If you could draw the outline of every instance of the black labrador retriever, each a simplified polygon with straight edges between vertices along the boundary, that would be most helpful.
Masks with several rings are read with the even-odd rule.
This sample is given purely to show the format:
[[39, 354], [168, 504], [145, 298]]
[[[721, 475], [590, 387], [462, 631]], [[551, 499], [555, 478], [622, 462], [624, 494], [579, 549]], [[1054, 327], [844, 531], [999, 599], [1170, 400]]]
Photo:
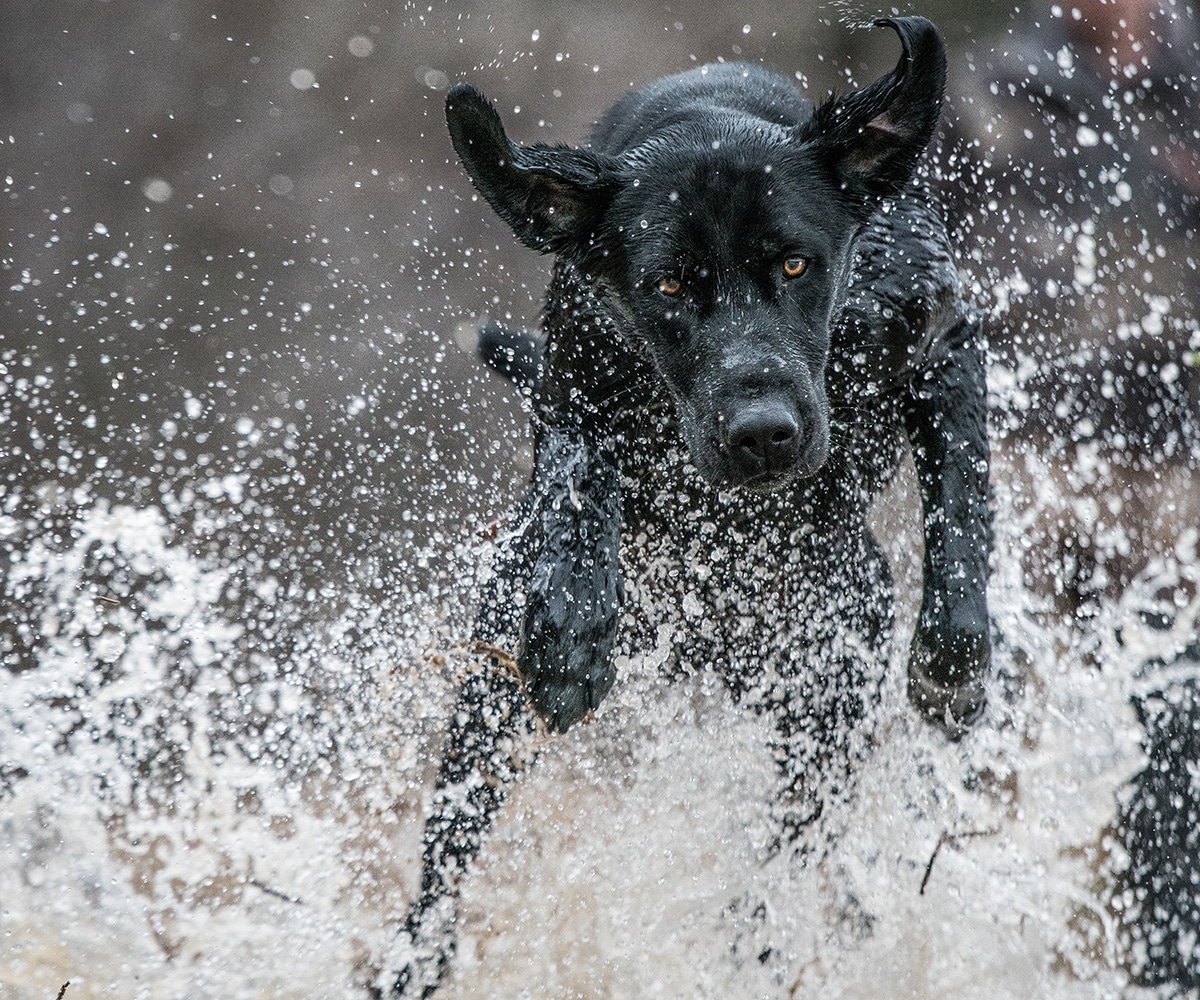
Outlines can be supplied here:
[[924, 716], [956, 738], [982, 713], [990, 653], [985, 592], [989, 543], [985, 393], [979, 317], [965, 303], [943, 225], [915, 171], [940, 117], [946, 58], [938, 29], [921, 17], [879, 20], [899, 34], [904, 50], [896, 69], [869, 86], [813, 108], [787, 79], [753, 65], [715, 64], [657, 81], [620, 100], [598, 124], [589, 149], [512, 144], [487, 98], [467, 84], [452, 88], [445, 103], [452, 142], [476, 187], [526, 246], [557, 256], [540, 337], [490, 327], [481, 334], [484, 358], [531, 391], [536, 423], [535, 469], [529, 494], [510, 522], [479, 629], [484, 662], [462, 685], [425, 834], [421, 890], [379, 986], [392, 995], [428, 996], [439, 986], [452, 951], [459, 881], [528, 749], [537, 714], [550, 730], [563, 731], [598, 707], [615, 680], [614, 651], [644, 649], [663, 620], [676, 623], [678, 669], [716, 669], [740, 702], [774, 717], [780, 782], [780, 843], [793, 843], [846, 786], [883, 665], [893, 616], [890, 569], [867, 523], [869, 505], [911, 445], [922, 497], [925, 543], [921, 610], [908, 661], [908, 697]]

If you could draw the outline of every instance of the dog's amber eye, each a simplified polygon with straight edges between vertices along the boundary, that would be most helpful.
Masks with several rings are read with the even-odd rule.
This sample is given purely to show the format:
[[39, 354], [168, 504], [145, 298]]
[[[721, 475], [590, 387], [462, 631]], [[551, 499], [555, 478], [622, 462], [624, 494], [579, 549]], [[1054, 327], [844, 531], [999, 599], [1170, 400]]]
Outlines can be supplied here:
[[679, 279], [672, 277], [662, 278], [658, 283], [658, 289], [664, 296], [673, 297], [679, 295], [682, 290], [682, 284]]
[[808, 259], [798, 256], [794, 256], [786, 259], [783, 263], [783, 272], [785, 277], [790, 278], [796, 278], [804, 274], [808, 267]]

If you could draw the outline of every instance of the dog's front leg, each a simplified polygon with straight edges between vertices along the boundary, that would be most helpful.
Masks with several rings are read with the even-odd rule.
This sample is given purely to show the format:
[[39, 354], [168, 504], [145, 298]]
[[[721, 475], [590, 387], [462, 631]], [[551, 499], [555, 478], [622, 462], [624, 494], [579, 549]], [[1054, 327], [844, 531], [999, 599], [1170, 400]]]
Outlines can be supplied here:
[[483, 836], [504, 799], [509, 782], [533, 757], [534, 720], [521, 687], [511, 668], [493, 660], [467, 676], [457, 698], [429, 817], [424, 830], [420, 894], [413, 904], [380, 979], [381, 995], [396, 997], [429, 997], [441, 983], [455, 947], [459, 888], [463, 874], [480, 850]]
[[978, 317], [968, 316], [946, 337], [943, 356], [914, 379], [905, 414], [922, 498], [925, 548], [922, 606], [910, 653], [908, 672], [908, 697], [925, 716], [957, 739], [982, 713], [985, 703], [984, 683], [990, 666], [989, 622], [986, 595], [990, 541], [990, 525], [987, 501], [989, 454], [986, 426], [986, 388]]
[[427, 997], [437, 991], [455, 948], [458, 892], [462, 875], [474, 858], [514, 775], [532, 759], [533, 706], [551, 729], [563, 730], [599, 704], [616, 677], [612, 657], [620, 595], [619, 541], [621, 510], [618, 471], [592, 448], [579, 428], [544, 425], [539, 432], [534, 478], [515, 533], [502, 544], [501, 591], [481, 623], [489, 645], [503, 640], [511, 628], [510, 615], [520, 620], [515, 671], [493, 659], [486, 668], [469, 675], [459, 692], [423, 843], [421, 887], [381, 979], [383, 993], [398, 997]]
[[579, 428], [548, 425], [540, 430], [534, 484], [539, 500], [529, 532], [534, 548], [517, 653], [518, 667], [531, 703], [552, 730], [564, 731], [600, 703], [614, 682], [613, 652], [621, 593], [619, 551], [621, 508], [619, 473]]

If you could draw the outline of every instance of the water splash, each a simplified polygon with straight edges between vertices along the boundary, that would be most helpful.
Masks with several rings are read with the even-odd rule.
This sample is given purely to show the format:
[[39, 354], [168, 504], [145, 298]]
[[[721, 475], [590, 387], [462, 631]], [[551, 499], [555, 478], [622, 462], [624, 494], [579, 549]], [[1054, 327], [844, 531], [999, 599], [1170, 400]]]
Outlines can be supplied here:
[[[422, 3], [370, 27], [359, 12], [326, 4], [283, 46], [249, 21], [192, 25], [183, 39], [222, 87], [176, 88], [182, 46], [123, 60], [125, 37], [146, 37], [145, 5], [114, 12], [110, 76], [128, 103], [71, 70], [96, 65], [52, 6], [61, 106], [16, 99], [3, 192], [10, 206], [0, 400], [5, 439], [0, 522], [4, 620], [0, 698], [0, 996], [44, 1000], [70, 979], [68, 998], [361, 996], [414, 891], [421, 822], [464, 649], [475, 575], [489, 545], [474, 533], [509, 501], [524, 458], [512, 400], [481, 382], [443, 331], [473, 321], [476, 307], [535, 315], [539, 266], [485, 238], [466, 181], [447, 170], [435, 105], [444, 80], [526, 66], [534, 28], [572, 59], [539, 61], [532, 90], [511, 93], [539, 119], [562, 94], [579, 118], [572, 136], [637, 74], [681, 68], [730, 43], [786, 36], [766, 57], [786, 66], [794, 54], [774, 4], [735, 12], [636, 31], [579, 8], [577, 29], [512, 7], [467, 17]], [[1112, 829], [1126, 782], [1145, 762], [1131, 698], [1200, 671], [1177, 655], [1197, 614], [1196, 496], [1188, 471], [1152, 458], [1142, 470], [1111, 469], [1085, 439], [1050, 453], [1018, 445], [1012, 427], [1030, 409], [1028, 353], [994, 367], [998, 552], [993, 590], [999, 674], [988, 717], [963, 745], [946, 745], [910, 716], [895, 662], [879, 710], [878, 744], [838, 816], [839, 848], [818, 864], [771, 853], [773, 771], [763, 721], [732, 706], [722, 685], [702, 674], [667, 684], [657, 671], [672, 637], [629, 661], [597, 720], [551, 742], [517, 788], [465, 893], [461, 951], [446, 996], [978, 997], [1151, 997], [1127, 985], [1112, 894], [1123, 859]], [[1057, 524], [1084, 526], [1093, 567], [1128, 581], [1118, 598], [1097, 579], [1083, 608], [1063, 607]], [[1002, 314], [1042, 290], [996, 244], [974, 247], [976, 291]], [[1086, 220], [1053, 234], [1070, 264], [1059, 295], [1092, 293], [1105, 268], [1104, 241]], [[914, 592], [915, 505], [904, 484], [880, 509], [902, 594]], [[1119, 498], [1164, 510], [1148, 562], [1121, 565], [1141, 545], [1109, 505]], [[1180, 319], [1151, 301], [1123, 327], [1133, 340]], [[832, 5], [842, 23], [862, 27], [879, 12], [847, 2]], [[308, 65], [321, 88], [296, 89], [290, 74]], [[1120, 200], [1118, 178], [1096, 179]]]
[[[447, 995], [862, 996], [1001, 997], [1118, 995], [1114, 929], [1095, 886], [1115, 791], [1141, 766], [1140, 729], [1129, 706], [1138, 681], [1128, 661], [1173, 654], [1182, 635], [1143, 625], [1146, 604], [1173, 571], [1160, 564], [1094, 623], [1099, 665], [1042, 615], [1021, 574], [1022, 521], [1002, 516], [995, 602], [1002, 688], [985, 723], [962, 745], [947, 745], [909, 715], [896, 662], [879, 713], [878, 745], [859, 775], [859, 791], [833, 823], [842, 830], [836, 851], [816, 865], [771, 852], [770, 796], [776, 779], [763, 720], [739, 711], [709, 674], [667, 683], [658, 668], [671, 651], [671, 629], [660, 632], [660, 647], [630, 662], [596, 722], [548, 742], [536, 767], [518, 786], [465, 893], [460, 959]], [[38, 609], [36, 664], [11, 676], [0, 694], [6, 786], [1, 876], [9, 949], [0, 970], [14, 997], [36, 996], [66, 977], [98, 996], [145, 982], [143, 995], [350, 995], [385, 948], [414, 883], [422, 798], [428, 791], [462, 633], [454, 600], [409, 605], [399, 620], [362, 606], [306, 628], [283, 657], [256, 646], [247, 620], [221, 602], [235, 568], [193, 556], [159, 511], [95, 502], [77, 508], [64, 545], [33, 537], [9, 575], [7, 599]], [[99, 926], [120, 927], [120, 950], [96, 935]], [[468, 540], [455, 556], [464, 566], [484, 553]], [[907, 537], [895, 535], [893, 556], [912, 550]], [[1001, 473], [1000, 511], [1011, 510]]]

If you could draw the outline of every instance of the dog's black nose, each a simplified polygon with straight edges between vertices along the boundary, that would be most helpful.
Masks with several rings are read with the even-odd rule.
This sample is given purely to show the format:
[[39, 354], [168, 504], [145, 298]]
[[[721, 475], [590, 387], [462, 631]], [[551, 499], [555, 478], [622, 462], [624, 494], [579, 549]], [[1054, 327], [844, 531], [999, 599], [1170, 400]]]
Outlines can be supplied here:
[[800, 444], [799, 423], [794, 411], [778, 400], [761, 400], [743, 405], [729, 416], [724, 426], [724, 444], [730, 456], [745, 467], [752, 475], [756, 474], [791, 471], [798, 457]]

